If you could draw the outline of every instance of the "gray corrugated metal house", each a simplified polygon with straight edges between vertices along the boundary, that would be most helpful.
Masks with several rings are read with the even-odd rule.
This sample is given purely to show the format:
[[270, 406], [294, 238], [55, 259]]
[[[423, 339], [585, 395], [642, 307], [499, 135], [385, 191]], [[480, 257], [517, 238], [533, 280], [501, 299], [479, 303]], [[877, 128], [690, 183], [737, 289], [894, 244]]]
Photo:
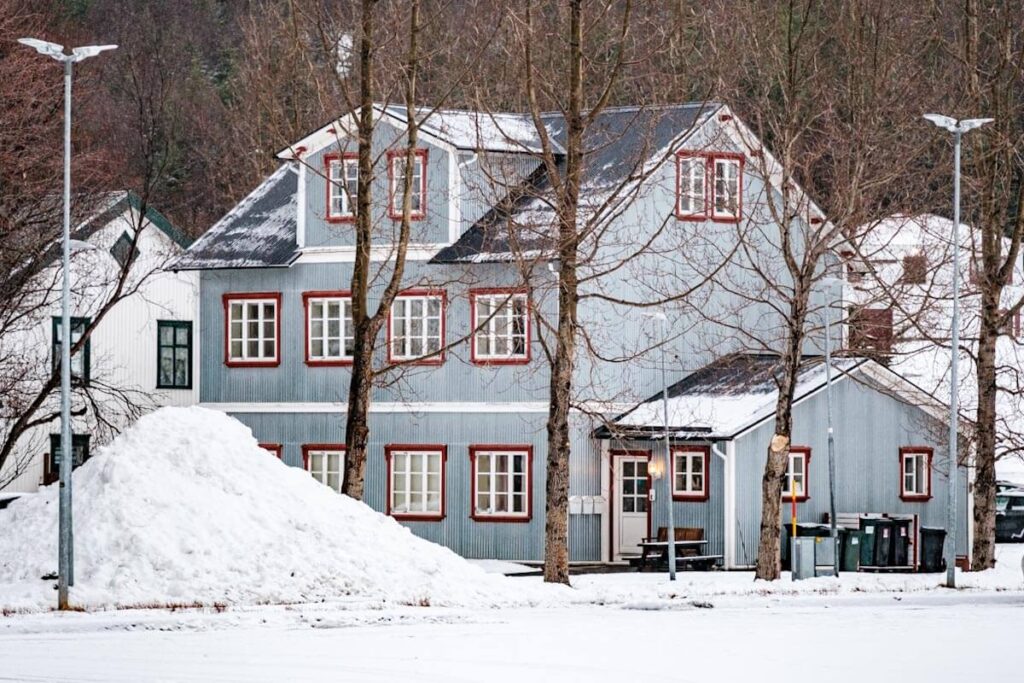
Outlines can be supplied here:
[[[526, 115], [436, 111], [423, 122], [414, 165], [413, 232], [403, 293], [392, 310], [378, 362], [415, 359], [464, 338], [440, 356], [390, 373], [374, 393], [365, 502], [400, 519], [415, 532], [469, 557], [540, 561], [543, 555], [547, 377], [538, 322], [553, 311], [558, 267], [548, 258], [552, 213], [543, 196], [549, 187], [533, 123]], [[572, 561], [616, 561], [636, 552], [636, 542], [661, 523], [659, 503], [647, 499], [649, 458], [661, 452], [653, 434], [665, 431], [647, 402], [661, 384], [645, 349], [650, 346], [642, 317], [625, 304], [650, 299], [651, 292], [683, 290], [702, 275], [692, 264], [719, 259], [736, 228], [765, 210], [758, 200], [775, 191], [744, 163], [750, 153], [767, 154], [726, 106], [697, 102], [673, 107], [608, 109], [589, 131], [583, 213], [615, 206], [585, 268], [600, 270], [609, 262], [629, 263], [605, 274], [581, 310], [590, 345], [603, 351], [581, 359], [576, 381], [582, 410], [576, 415], [570, 465], [570, 548]], [[266, 447], [330, 486], [340, 487], [351, 338], [346, 326], [353, 246], [354, 190], [358, 175], [349, 119], [342, 117], [281, 151], [282, 166], [192, 246], [176, 267], [201, 271], [201, 402], [243, 420]], [[879, 365], [849, 362], [839, 384], [839, 436], [846, 512], [917, 512], [928, 524], [939, 520], [943, 502], [927, 473], [941, 469], [923, 450], [937, 444], [932, 417], [905, 399], [913, 393]], [[762, 414], [771, 362], [762, 358], [743, 378], [749, 423], [671, 421], [675, 465], [686, 470], [675, 496], [678, 524], [704, 527], [712, 553], [725, 555], [728, 566], [748, 565], [756, 546], [759, 482], [770, 426]], [[404, 157], [391, 154], [405, 143], [405, 109], [377, 106], [373, 219], [379, 242], [371, 256], [380, 275], [388, 274], [395, 226], [393, 200]], [[681, 314], [673, 319], [673, 352], [690, 372], [673, 390], [677, 403], [690, 394], [697, 408], [731, 401], [695, 387], [741, 344], [713, 320]], [[797, 441], [811, 452], [795, 450], [794, 478], [807, 491], [800, 515], [820, 514], [825, 470], [809, 465], [812, 453], [824, 453], [819, 391], [808, 390], [797, 408]], [[730, 311], [728, 293], [712, 292], [702, 307]], [[544, 118], [557, 149], [565, 128], [559, 115]], [[745, 312], [751, 326], [767, 319], [763, 310]], [[870, 428], [874, 441], [867, 449], [862, 434]], [[807, 215], [822, 216], [809, 202]], [[809, 368], [807, 383], [821, 375]]]

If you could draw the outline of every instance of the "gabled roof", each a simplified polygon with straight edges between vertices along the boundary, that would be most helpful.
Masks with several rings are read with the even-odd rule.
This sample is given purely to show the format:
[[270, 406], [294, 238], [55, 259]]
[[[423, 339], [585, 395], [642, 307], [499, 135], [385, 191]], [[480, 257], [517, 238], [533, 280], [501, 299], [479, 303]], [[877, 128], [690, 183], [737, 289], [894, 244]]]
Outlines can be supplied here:
[[284, 164], [279, 168], [195, 242], [187, 252], [173, 262], [171, 267], [176, 270], [189, 270], [288, 266], [297, 256], [296, 229], [297, 207], [297, 173], [292, 164]]
[[[725, 356], [696, 371], [669, 387], [668, 430], [672, 437], [681, 439], [724, 440], [732, 439], [773, 417], [778, 394], [778, 381], [781, 371], [779, 356], [772, 354], [751, 354], [737, 353]], [[891, 392], [940, 420], [947, 418], [940, 403], [894, 372], [872, 360], [860, 357], [833, 358], [833, 382], [843, 381], [855, 375], [864, 375], [868, 385]], [[660, 392], [614, 420], [614, 430], [602, 427], [598, 432], [598, 438], [609, 438], [613, 430], [618, 436], [664, 436], [663, 397]], [[794, 392], [795, 404], [823, 389], [826, 383], [826, 369], [822, 356], [807, 356], [803, 360]]]
[[[610, 108], [603, 110], [588, 129], [583, 143], [586, 157], [580, 209], [584, 220], [588, 212], [597, 212], [612, 193], [619, 192], [619, 197], [628, 198], [629, 182], [640, 182], [651, 161], [658, 162], [722, 108], [718, 103], [694, 102], [668, 106]], [[542, 253], [552, 248], [556, 216], [550, 196], [551, 184], [542, 167], [462, 235], [454, 245], [440, 251], [432, 261], [436, 263], [505, 261], [525, 252]], [[555, 142], [563, 146], [566, 133], [565, 118], [559, 113], [547, 113], [542, 117]], [[510, 243], [509, 234], [517, 236], [515, 245]]]

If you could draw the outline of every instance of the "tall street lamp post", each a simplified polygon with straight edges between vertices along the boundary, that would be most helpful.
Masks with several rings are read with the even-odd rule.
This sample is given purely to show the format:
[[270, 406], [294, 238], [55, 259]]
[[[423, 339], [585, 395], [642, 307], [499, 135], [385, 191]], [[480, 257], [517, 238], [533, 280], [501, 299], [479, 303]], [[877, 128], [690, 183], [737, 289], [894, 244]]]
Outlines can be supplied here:
[[835, 499], [836, 481], [835, 445], [833, 423], [832, 379], [831, 335], [832, 319], [832, 308], [835, 302], [832, 296], [832, 288], [837, 284], [841, 285], [842, 281], [837, 278], [823, 278], [822, 282], [826, 287], [825, 356], [826, 385], [827, 423], [827, 436], [829, 483], [830, 535], [834, 549], [833, 558], [833, 568], [835, 577], [839, 575], [839, 567], [840, 549], [838, 545], [838, 536]]
[[62, 281], [61, 350], [61, 425], [59, 477], [58, 602], [58, 609], [64, 610], [68, 608], [68, 587], [73, 584], [72, 487], [73, 451], [70, 420], [71, 349], [70, 298], [70, 255], [71, 249], [70, 226], [71, 142], [71, 89], [73, 64], [116, 47], [115, 45], [88, 46], [73, 48], [70, 54], [65, 54], [63, 46], [33, 38], [23, 38], [17, 41], [32, 48], [43, 55], [48, 56], [62, 63], [64, 68], [64, 164], [62, 257], [63, 276]]
[[676, 581], [676, 554], [673, 494], [674, 480], [671, 456], [668, 408], [668, 388], [666, 368], [667, 326], [668, 321], [666, 314], [660, 311], [644, 312], [644, 316], [659, 320], [661, 327], [661, 370], [665, 457], [663, 474], [666, 478], [668, 485], [667, 505], [668, 513], [667, 555], [670, 581]]
[[956, 588], [955, 567], [957, 531], [957, 474], [958, 452], [958, 366], [959, 344], [959, 295], [960, 273], [959, 249], [960, 205], [960, 164], [962, 135], [993, 121], [991, 118], [959, 119], [937, 114], [925, 114], [924, 119], [954, 134], [954, 176], [952, 246], [953, 256], [953, 276], [952, 281], [953, 307], [951, 327], [951, 370], [950, 389], [947, 520], [948, 543], [944, 551], [946, 562], [946, 587]]

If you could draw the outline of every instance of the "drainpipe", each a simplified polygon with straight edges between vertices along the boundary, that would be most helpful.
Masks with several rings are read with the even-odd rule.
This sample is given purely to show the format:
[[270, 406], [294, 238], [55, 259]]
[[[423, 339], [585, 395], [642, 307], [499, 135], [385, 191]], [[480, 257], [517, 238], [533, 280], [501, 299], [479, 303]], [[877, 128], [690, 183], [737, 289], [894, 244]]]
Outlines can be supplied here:
[[731, 486], [731, 477], [732, 463], [728, 453], [721, 451], [718, 442], [711, 442], [711, 452], [723, 461], [723, 528], [724, 560], [725, 570], [733, 567], [733, 521], [731, 512], [733, 507], [733, 492]]

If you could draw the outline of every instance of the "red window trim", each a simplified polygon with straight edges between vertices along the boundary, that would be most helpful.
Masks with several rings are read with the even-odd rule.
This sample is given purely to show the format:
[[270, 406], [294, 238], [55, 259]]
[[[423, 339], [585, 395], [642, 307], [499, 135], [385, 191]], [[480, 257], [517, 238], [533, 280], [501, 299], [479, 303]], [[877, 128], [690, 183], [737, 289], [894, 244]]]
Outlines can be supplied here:
[[[324, 155], [323, 159], [324, 163], [325, 185], [326, 189], [325, 196], [326, 197], [325, 218], [326, 222], [334, 224], [347, 223], [354, 223], [357, 218], [354, 209], [350, 215], [335, 215], [331, 213], [332, 204], [331, 199], [332, 183], [330, 173], [330, 165], [332, 161], [339, 161], [343, 162], [347, 159], [358, 159], [358, 153], [331, 153]], [[344, 179], [344, 164], [342, 163], [342, 173]], [[336, 188], [341, 192], [344, 188]], [[355, 198], [350, 198], [350, 200], [355, 200]]]
[[[671, 447], [670, 479], [669, 483], [673, 501], [685, 502], [704, 502], [709, 500], [710, 494], [710, 446], [701, 446], [682, 445]], [[675, 454], [680, 452], [695, 453], [702, 453], [704, 457], [704, 483], [702, 492], [677, 492], [675, 488], [676, 474]]]
[[[475, 444], [469, 446], [469, 456], [471, 464], [470, 518], [478, 522], [515, 523], [527, 523], [532, 520], [533, 502], [533, 445], [515, 445]], [[495, 515], [478, 514], [475, 507], [476, 496], [477, 463], [476, 458], [478, 452], [499, 453], [526, 453], [526, 515], [509, 514]]]
[[302, 292], [303, 306], [304, 330], [304, 363], [310, 367], [330, 367], [351, 366], [355, 359], [314, 359], [310, 357], [310, 339], [309, 300], [320, 298], [351, 298], [351, 292], [347, 290], [315, 290]]
[[447, 294], [445, 289], [433, 288], [419, 288], [402, 291], [396, 296], [396, 300], [405, 297], [420, 297], [433, 296], [441, 298], [440, 328], [440, 343], [442, 351], [438, 354], [421, 360], [415, 360], [404, 358], [394, 358], [393, 353], [392, 334], [394, 306], [389, 312], [387, 318], [387, 357], [388, 363], [400, 362], [404, 364], [415, 365], [427, 365], [440, 366], [444, 364], [446, 355], [445, 347], [446, 335]]
[[[905, 502], [925, 502], [932, 499], [932, 476], [933, 448], [925, 446], [908, 446], [899, 448], [899, 476], [898, 483], [900, 495], [900, 499]], [[904, 469], [906, 455], [924, 455], [926, 459], [926, 470], [927, 474], [926, 485], [926, 494], [920, 494], [907, 493], [904, 488]]]
[[278, 443], [259, 443], [258, 446], [263, 449], [269, 451], [275, 455], [278, 459], [282, 459], [282, 444]]
[[[386, 479], [385, 513], [397, 520], [408, 521], [427, 521], [434, 522], [443, 520], [446, 515], [446, 476], [447, 446], [440, 444], [389, 444], [385, 446]], [[392, 456], [395, 451], [441, 453], [440, 480], [440, 512], [428, 514], [422, 513], [396, 513], [391, 511], [392, 479]]]
[[[677, 220], [702, 222], [709, 220], [719, 223], [738, 223], [743, 215], [743, 198], [745, 158], [744, 154], [729, 152], [710, 152], [691, 150], [681, 150], [676, 152], [675, 167], [676, 174], [675, 185], [674, 210]], [[700, 213], [682, 213], [679, 208], [682, 183], [681, 172], [681, 159], [699, 157], [704, 159], [705, 167], [704, 184], [704, 211]], [[715, 160], [734, 160], [739, 162], [737, 216], [716, 215], [714, 210], [715, 198]]]
[[[800, 503], [805, 502], [810, 499], [809, 488], [810, 490], [810, 479], [809, 474], [812, 455], [812, 448], [803, 446], [791, 446], [789, 449], [790, 454], [795, 452], [804, 454], [804, 477], [803, 494], [796, 496], [796, 502]], [[793, 502], [793, 497], [789, 491], [784, 490], [782, 498], [784, 502]], [[788, 460], [789, 456], [787, 454], [787, 466], [786, 471], [783, 476], [784, 488], [785, 483], [788, 479], [787, 474], [789, 470]]]
[[[240, 368], [251, 367], [278, 367], [281, 362], [281, 334], [282, 296], [280, 292], [231, 292], [222, 294], [224, 326], [224, 366]], [[266, 360], [231, 360], [230, 355], [230, 302], [235, 301], [254, 300], [256, 299], [273, 299], [276, 303], [275, 358]]]
[[[471, 363], [477, 365], [486, 366], [509, 365], [528, 365], [531, 360], [531, 309], [527, 288], [478, 288], [470, 290], [469, 295], [470, 300], [471, 326], [472, 335], [470, 339]], [[523, 295], [527, 296], [526, 307], [526, 357], [499, 358], [478, 358], [476, 354], [476, 345], [475, 341], [477, 324], [476, 301], [476, 296], [488, 296], [496, 294], [515, 295]]]
[[[329, 451], [339, 451], [345, 454], [347, 450], [344, 443], [308, 443], [301, 446], [302, 454], [303, 469], [309, 473], [309, 453], [316, 450]], [[344, 471], [340, 474], [344, 478]]]
[[[387, 154], [388, 170], [388, 214], [391, 219], [402, 220], [402, 208], [396, 210], [394, 206], [396, 195], [394, 164], [396, 160], [404, 160], [408, 150], [389, 150]], [[427, 173], [428, 149], [418, 148], [413, 151], [413, 156], [422, 158], [421, 186], [420, 191], [421, 196], [420, 211], [410, 211], [410, 220], [421, 220], [426, 217], [427, 207]]]

